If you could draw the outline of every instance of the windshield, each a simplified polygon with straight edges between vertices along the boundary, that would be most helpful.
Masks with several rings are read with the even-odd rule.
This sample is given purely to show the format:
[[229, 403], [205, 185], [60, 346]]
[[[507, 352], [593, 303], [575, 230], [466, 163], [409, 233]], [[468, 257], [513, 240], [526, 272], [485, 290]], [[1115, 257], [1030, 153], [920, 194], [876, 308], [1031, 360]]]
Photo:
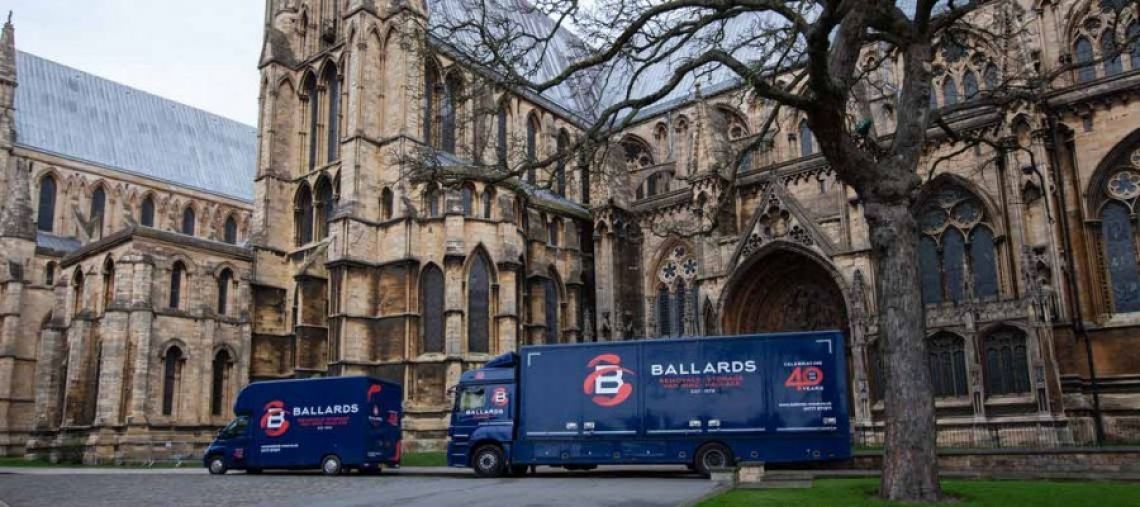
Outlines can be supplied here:
[[481, 386], [464, 388], [460, 393], [458, 404], [458, 410], [461, 412], [483, 408], [485, 404], [485, 389]]
[[249, 416], [242, 415], [244, 416], [239, 416], [233, 420], [219, 432], [218, 437], [220, 439], [225, 439], [237, 437], [245, 435], [249, 424]]

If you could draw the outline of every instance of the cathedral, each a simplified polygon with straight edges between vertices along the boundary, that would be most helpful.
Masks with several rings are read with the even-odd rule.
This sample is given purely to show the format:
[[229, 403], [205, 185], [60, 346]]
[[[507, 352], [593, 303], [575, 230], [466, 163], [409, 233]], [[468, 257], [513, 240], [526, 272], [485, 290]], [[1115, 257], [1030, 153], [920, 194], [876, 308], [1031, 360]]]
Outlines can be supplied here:
[[[405, 386], [405, 447], [438, 451], [446, 441], [451, 387], [462, 373], [518, 346], [838, 328], [845, 333], [853, 439], [871, 446], [882, 441], [884, 424], [874, 273], [861, 199], [829, 169], [801, 113], [785, 107], [765, 129], [773, 104], [749, 94], [738, 81], [714, 72], [646, 108], [597, 156], [556, 158], [591, 126], [612, 91], [605, 86], [568, 82], [541, 92], [509, 85], [460, 57], [429, 27], [463, 13], [462, 0], [266, 0], [258, 127], [246, 126], [19, 51], [10, 20], [0, 43], [0, 454], [91, 462], [167, 460], [195, 456], [229, 418], [234, 396], [247, 382], [364, 373], [400, 382]], [[947, 118], [953, 126], [997, 141], [975, 146], [939, 132], [929, 136], [917, 214], [921, 237], [918, 256], [940, 440], [976, 446], [1136, 442], [1140, 432], [1140, 103], [1140, 43], [1118, 53], [1119, 42], [1140, 37], [1136, 7], [1106, 0], [1010, 0], [1020, 7], [1029, 34], [1017, 53], [944, 46], [935, 52], [932, 107], [966, 104], [1023, 65], [1051, 77], [1041, 102], [968, 108]], [[582, 41], [560, 29], [550, 41], [551, 73]], [[520, 0], [514, 18], [528, 26], [551, 27], [553, 22]], [[510, 177], [488, 169], [550, 158], [556, 163]], [[872, 108], [876, 129], [890, 133], [893, 111], [884, 100]]]

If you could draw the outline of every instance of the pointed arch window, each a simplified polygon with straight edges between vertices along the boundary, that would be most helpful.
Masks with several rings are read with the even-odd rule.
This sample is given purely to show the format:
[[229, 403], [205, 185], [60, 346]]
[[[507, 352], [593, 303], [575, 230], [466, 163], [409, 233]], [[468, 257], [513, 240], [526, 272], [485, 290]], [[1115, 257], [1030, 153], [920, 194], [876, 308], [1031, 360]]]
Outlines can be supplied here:
[[329, 231], [329, 223], [332, 218], [335, 208], [335, 197], [332, 185], [327, 178], [322, 176], [318, 181], [314, 189], [316, 194], [316, 202], [315, 207], [316, 215], [315, 219], [316, 239], [323, 239], [328, 237]]
[[505, 167], [507, 163], [508, 153], [508, 126], [509, 120], [506, 102], [504, 100], [499, 106], [496, 116], [496, 155], [497, 161], [501, 166]]
[[332, 163], [340, 158], [340, 141], [339, 132], [341, 109], [341, 83], [336, 66], [331, 64], [326, 68], [323, 78], [327, 95], [327, 162]]
[[420, 290], [421, 325], [421, 353], [444, 353], [444, 287], [444, 279], [442, 271], [433, 264], [427, 266], [421, 275]]
[[187, 206], [182, 212], [181, 231], [183, 234], [192, 236], [195, 234], [196, 224], [196, 216], [193, 208]]
[[308, 108], [309, 125], [308, 140], [308, 171], [313, 171], [317, 167], [318, 157], [320, 105], [317, 79], [310, 73], [305, 88], [306, 99]]
[[394, 212], [394, 196], [392, 190], [386, 187], [382, 190], [381, 197], [381, 218], [384, 220], [389, 220], [393, 218]]
[[973, 71], [967, 71], [963, 77], [963, 88], [964, 98], [968, 100], [972, 99], [978, 95], [978, 83], [976, 75]]
[[302, 183], [296, 194], [294, 201], [294, 217], [296, 246], [301, 246], [312, 242], [313, 238], [313, 205], [312, 194], [307, 184]]
[[1079, 37], [1074, 45], [1074, 50], [1076, 63], [1081, 66], [1077, 70], [1077, 82], [1086, 82], [1091, 81], [1096, 78], [1096, 68], [1092, 65], [1093, 59], [1093, 45], [1086, 37]]
[[40, 179], [40, 186], [37, 219], [37, 228], [41, 231], [50, 232], [54, 231], [55, 211], [57, 188], [55, 178], [50, 175], [46, 175]]
[[103, 270], [103, 294], [102, 303], [104, 312], [112, 303], [115, 296], [115, 266], [112, 258], [107, 258], [104, 263]]
[[566, 157], [570, 156], [567, 152], [570, 142], [568, 133], [564, 130], [561, 130], [557, 139], [557, 151], [559, 154], [559, 158], [556, 169], [555, 176], [555, 182], [554, 189], [557, 194], [564, 197], [566, 194], [566, 168], [567, 162]]
[[946, 107], [957, 103], [958, 99], [957, 87], [955, 82], [952, 78], [948, 77], [943, 80], [942, 85], [943, 102]]
[[162, 414], [166, 416], [170, 416], [174, 414], [181, 378], [183, 359], [183, 353], [180, 347], [176, 346], [172, 346], [165, 352], [164, 362]]
[[928, 339], [928, 351], [930, 372], [933, 386], [936, 397], [959, 397], [968, 395], [964, 346], [964, 340], [960, 337], [950, 333], [940, 333]]
[[45, 265], [44, 280], [45, 285], [52, 286], [55, 282], [56, 264], [54, 261], [50, 261]]
[[101, 237], [103, 228], [105, 213], [106, 195], [102, 186], [98, 186], [93, 192], [92, 197], [89, 217], [96, 237]]
[[141, 203], [140, 210], [139, 224], [148, 227], [154, 227], [155, 209], [154, 199], [150, 196], [147, 196]]
[[440, 125], [441, 132], [440, 149], [445, 152], [453, 154], [457, 152], [457, 146], [459, 126], [459, 118], [463, 88], [462, 81], [455, 72], [451, 72], [446, 79], [441, 100]]
[[657, 293], [656, 308], [658, 328], [658, 336], [664, 337], [673, 335], [672, 327], [673, 323], [670, 293], [668, 287], [663, 284], [659, 286]]
[[80, 313], [84, 308], [84, 303], [85, 279], [81, 267], [77, 267], [72, 281], [73, 289], [73, 298], [72, 303], [73, 313]]
[[800, 154], [804, 157], [809, 156], [815, 153], [814, 135], [811, 130], [806, 120], [801, 120], [798, 131], [800, 146]]
[[[1129, 207], [1124, 203], [1117, 200], [1110, 200], [1103, 207], [1101, 213], [1105, 263], [1111, 290], [1112, 305], [1114, 313], [1140, 312], [1140, 272], [1137, 267], [1136, 230]], [[1123, 178], [1118, 175], [1110, 181], [1118, 181]]]
[[[981, 200], [972, 193], [953, 183], [942, 183], [919, 206], [918, 222], [921, 232], [918, 257], [924, 304], [936, 304], [946, 302], [958, 302], [972, 298], [993, 298], [999, 295], [996, 248], [993, 229]], [[967, 286], [972, 287], [972, 291], [967, 291]]]
[[560, 234], [560, 221], [557, 219], [552, 219], [547, 225], [548, 238], [547, 245], [555, 247], [559, 246]]
[[[538, 138], [540, 125], [537, 116], [531, 114], [528, 118], [527, 124], [526, 141], [526, 150], [527, 162], [532, 164], [538, 161]], [[536, 169], [532, 166], [527, 169], [526, 181], [530, 184], [536, 184]]]
[[988, 395], [1006, 395], [1030, 392], [1029, 371], [1025, 334], [1018, 329], [1002, 328], [985, 337], [982, 343], [985, 386]]
[[470, 185], [464, 185], [461, 189], [461, 201], [464, 217], [473, 217], [474, 213], [475, 191]]
[[480, 252], [475, 255], [468, 274], [467, 300], [468, 306], [467, 347], [469, 353], [489, 353], [491, 319], [490, 317], [491, 273], [489, 264], [485, 256]]
[[437, 218], [442, 215], [441, 190], [432, 184], [425, 195], [426, 205], [428, 213], [428, 217], [433, 218]]
[[561, 331], [559, 318], [560, 304], [560, 298], [559, 283], [556, 274], [552, 272], [549, 278], [546, 279], [544, 286], [545, 320], [545, 344], [560, 343]]
[[1117, 48], [1113, 29], [1105, 31], [1100, 40], [1101, 57], [1103, 58], [1103, 67], [1105, 76], [1112, 76], [1123, 72], [1121, 55]]
[[481, 195], [481, 205], [482, 217], [485, 219], [491, 219], [493, 215], [494, 191], [489, 185]]
[[176, 261], [172, 267], [169, 286], [169, 308], [174, 309], [180, 309], [182, 302], [182, 291], [186, 276], [186, 266], [180, 261]]
[[225, 349], [221, 349], [215, 355], [212, 362], [211, 403], [211, 415], [218, 416], [223, 415], [223, 410], [227, 403], [228, 394], [231, 389], [231, 380], [233, 360], [229, 352]]
[[230, 287], [233, 282], [233, 275], [232, 271], [228, 269], [224, 269], [218, 276], [217, 285], [217, 303], [216, 307], [218, 315], [226, 315], [228, 311], [229, 295]]
[[237, 244], [237, 225], [236, 221], [232, 215], [231, 215], [226, 218], [223, 229], [223, 241], [230, 244]]

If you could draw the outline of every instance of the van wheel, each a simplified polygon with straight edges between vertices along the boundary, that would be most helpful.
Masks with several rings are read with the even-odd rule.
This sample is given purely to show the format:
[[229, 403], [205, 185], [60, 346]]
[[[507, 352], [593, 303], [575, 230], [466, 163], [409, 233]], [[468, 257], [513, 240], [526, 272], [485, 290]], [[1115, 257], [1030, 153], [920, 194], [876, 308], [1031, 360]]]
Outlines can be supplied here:
[[208, 469], [210, 474], [215, 475], [220, 475], [225, 474], [228, 469], [223, 458], [217, 455], [210, 458], [208, 462]]
[[477, 475], [481, 477], [497, 477], [502, 476], [505, 470], [506, 466], [504, 462], [502, 451], [496, 446], [492, 445], [489, 445], [478, 448], [475, 452], [472, 459], [474, 469]]
[[731, 451], [721, 443], [709, 443], [701, 447], [696, 453], [694, 461], [694, 466], [697, 472], [706, 477], [711, 476], [711, 471], [715, 469], [729, 467], [733, 465], [733, 457]]
[[321, 466], [321, 470], [324, 475], [337, 475], [341, 473], [342, 469], [342, 465], [340, 459], [334, 455], [328, 455], [322, 461]]

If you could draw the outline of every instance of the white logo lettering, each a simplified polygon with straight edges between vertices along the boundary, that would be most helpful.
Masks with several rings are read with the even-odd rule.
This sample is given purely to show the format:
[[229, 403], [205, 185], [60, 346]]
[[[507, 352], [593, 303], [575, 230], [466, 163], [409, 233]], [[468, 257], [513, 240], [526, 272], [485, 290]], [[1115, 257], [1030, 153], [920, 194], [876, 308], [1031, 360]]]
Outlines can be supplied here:
[[602, 395], [617, 395], [620, 389], [624, 384], [622, 368], [612, 365], [598, 365], [594, 368], [599, 372], [595, 379], [595, 394]]

